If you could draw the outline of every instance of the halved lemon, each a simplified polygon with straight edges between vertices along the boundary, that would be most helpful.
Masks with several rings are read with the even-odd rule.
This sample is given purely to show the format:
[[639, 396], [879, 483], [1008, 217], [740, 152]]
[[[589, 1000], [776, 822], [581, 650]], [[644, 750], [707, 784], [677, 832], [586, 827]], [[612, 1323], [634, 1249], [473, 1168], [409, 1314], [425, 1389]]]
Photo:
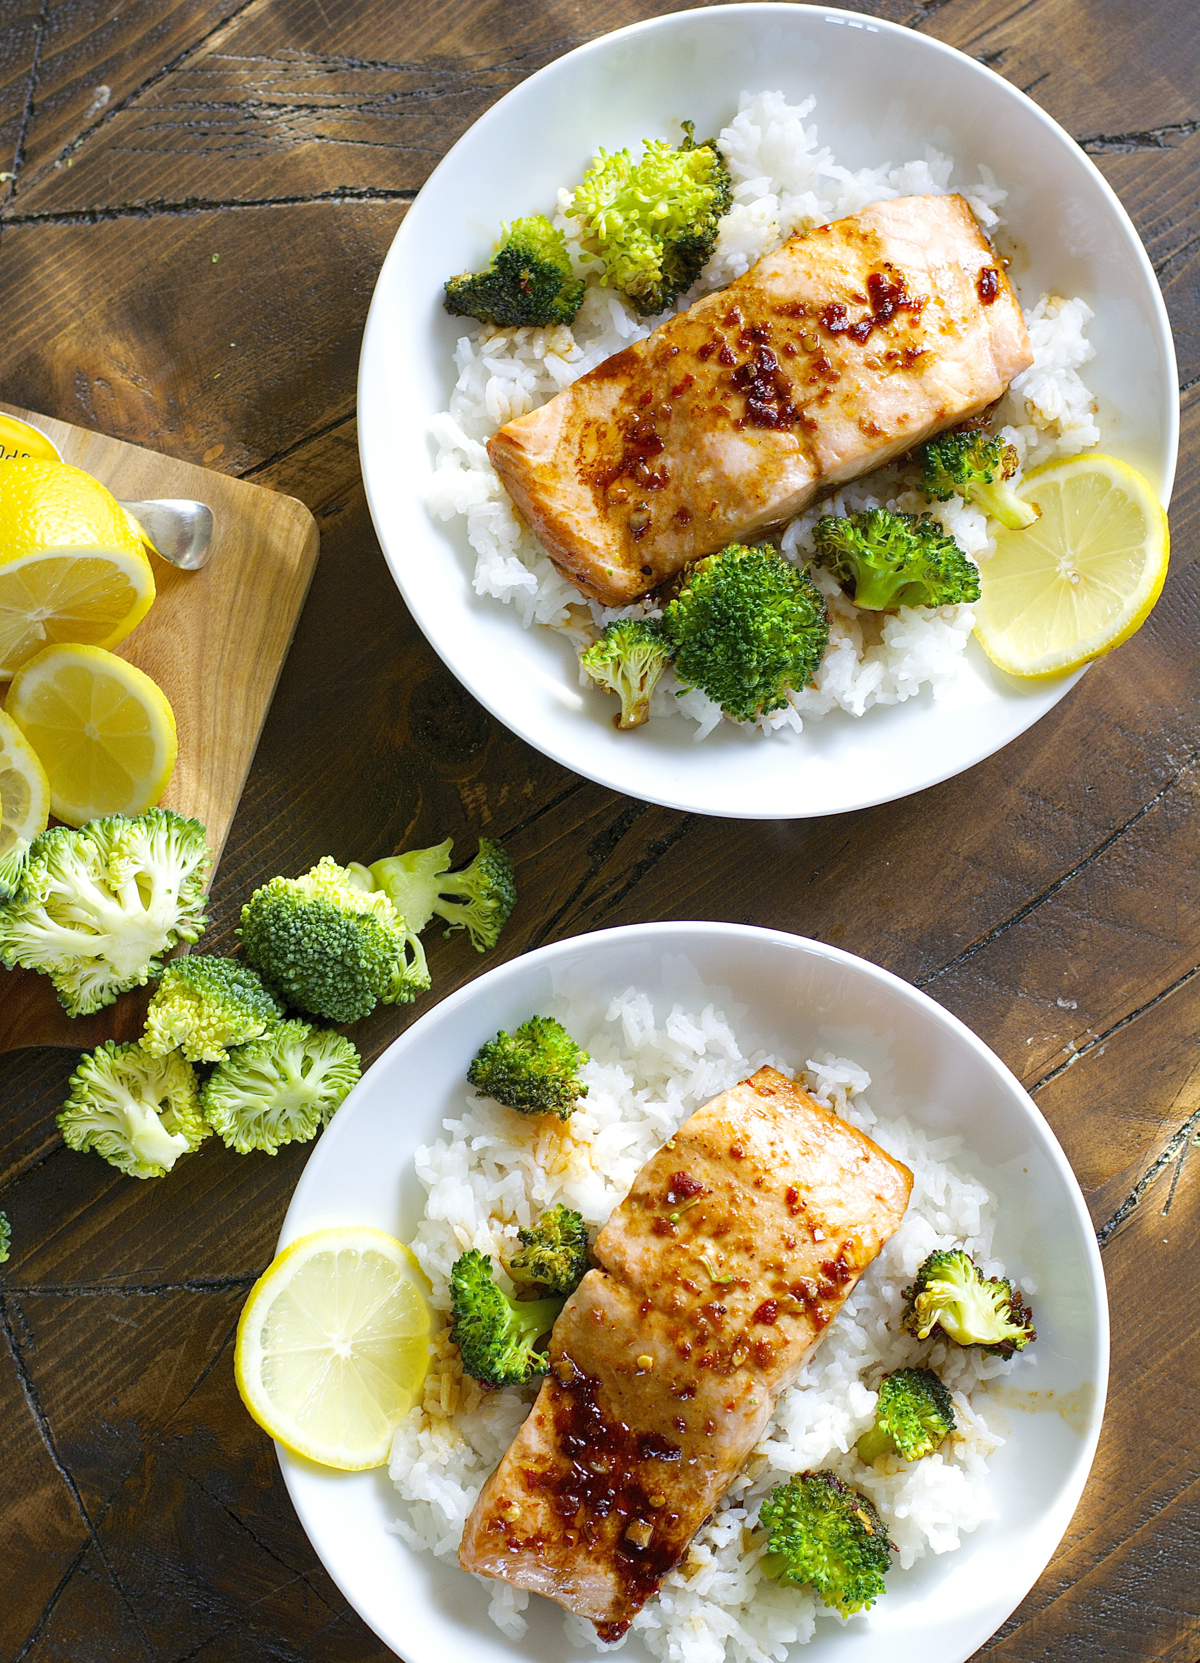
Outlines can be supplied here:
[[65, 644], [46, 648], [22, 667], [12, 682], [4, 707], [42, 763], [49, 781], [51, 812], [72, 826], [112, 813], [138, 814], [157, 803], [169, 781], [177, 755], [176, 725], [170, 704], [156, 683], [140, 669], [96, 646]]
[[24, 847], [45, 829], [48, 822], [50, 803], [49, 785], [45, 771], [35, 753], [11, 717], [0, 710], [0, 900], [4, 899], [14, 879], [9, 863], [11, 858], [22, 863]]
[[430, 1318], [425, 1278], [408, 1248], [388, 1234], [368, 1226], [322, 1230], [299, 1238], [279, 1255], [252, 1288], [240, 1318], [235, 1351], [235, 1381], [248, 1411], [263, 1429], [297, 1455], [343, 1470], [364, 1470], [385, 1464], [397, 1424], [416, 1402], [427, 1370]]
[[1140, 627], [1156, 602], [1166, 576], [1170, 552], [1167, 516], [1149, 483], [1133, 469], [1112, 457], [1091, 454], [1045, 465], [1027, 476], [1018, 493], [1041, 509], [1040, 518], [1029, 529], [996, 531], [996, 552], [982, 567], [982, 596], [975, 608], [976, 634], [988, 655], [1001, 669], [1024, 678], [1065, 674], [1119, 646]]

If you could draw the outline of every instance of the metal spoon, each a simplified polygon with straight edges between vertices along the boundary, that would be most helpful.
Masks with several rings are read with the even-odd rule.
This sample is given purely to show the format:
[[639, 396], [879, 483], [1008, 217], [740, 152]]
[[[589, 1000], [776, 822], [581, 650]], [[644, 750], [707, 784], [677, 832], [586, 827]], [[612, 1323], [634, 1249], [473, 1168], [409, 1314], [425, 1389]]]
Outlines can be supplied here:
[[214, 521], [212, 511], [206, 504], [190, 499], [154, 499], [142, 501], [122, 501], [121, 505], [135, 520], [145, 540], [161, 558], [183, 570], [197, 570], [206, 564], [211, 555]]

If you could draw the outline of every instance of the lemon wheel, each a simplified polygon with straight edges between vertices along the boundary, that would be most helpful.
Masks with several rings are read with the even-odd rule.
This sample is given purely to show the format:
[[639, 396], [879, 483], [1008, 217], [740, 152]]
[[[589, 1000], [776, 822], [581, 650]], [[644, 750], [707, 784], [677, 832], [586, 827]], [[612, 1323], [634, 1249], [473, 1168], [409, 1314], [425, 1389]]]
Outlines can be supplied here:
[[235, 1356], [235, 1380], [248, 1411], [263, 1429], [294, 1453], [341, 1470], [366, 1470], [386, 1463], [396, 1425], [416, 1402], [427, 1370], [430, 1319], [425, 1280], [410, 1251], [392, 1236], [367, 1226], [324, 1230], [299, 1238], [281, 1253], [252, 1288], [239, 1323]]

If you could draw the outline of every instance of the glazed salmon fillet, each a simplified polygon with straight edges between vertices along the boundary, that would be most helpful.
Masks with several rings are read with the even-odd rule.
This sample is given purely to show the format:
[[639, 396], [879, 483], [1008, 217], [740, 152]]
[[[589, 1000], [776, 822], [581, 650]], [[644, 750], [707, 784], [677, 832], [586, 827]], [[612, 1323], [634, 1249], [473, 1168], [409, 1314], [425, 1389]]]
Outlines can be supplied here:
[[463, 1567], [536, 1592], [593, 1621], [602, 1639], [615, 1640], [680, 1559], [767, 1426], [779, 1394], [793, 1382], [841, 1305], [905, 1214], [913, 1175], [875, 1144], [774, 1069], [763, 1068], [695, 1113], [646, 1164], [597, 1239], [597, 1261], [558, 1316], [550, 1346], [550, 1369], [529, 1415], [468, 1518], [458, 1556]]
[[587, 594], [613, 607], [631, 602], [678, 573], [689, 562], [784, 524], [820, 490], [868, 472], [939, 431], [983, 412], [1033, 360], [1028, 334], [1005, 272], [961, 196], [898, 198], [792, 238], [720, 293], [711, 295], [602, 364], [534, 412], [506, 424], [488, 442], [489, 456], [508, 491], [557, 566]]

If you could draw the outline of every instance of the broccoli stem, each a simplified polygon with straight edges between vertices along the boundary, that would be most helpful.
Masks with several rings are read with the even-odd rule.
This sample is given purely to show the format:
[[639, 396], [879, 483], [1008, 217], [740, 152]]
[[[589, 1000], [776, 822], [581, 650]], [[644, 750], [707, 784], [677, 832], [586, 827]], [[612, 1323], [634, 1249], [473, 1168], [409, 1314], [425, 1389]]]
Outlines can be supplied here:
[[972, 486], [971, 494], [981, 508], [1010, 530], [1026, 529], [1040, 517], [1040, 509], [1022, 500], [1004, 480], [997, 479], [990, 483], [978, 483]]
[[886, 1453], [897, 1453], [896, 1445], [891, 1435], [887, 1430], [876, 1425], [863, 1434], [857, 1442], [856, 1448], [859, 1457], [865, 1464], [870, 1465], [880, 1456]]

